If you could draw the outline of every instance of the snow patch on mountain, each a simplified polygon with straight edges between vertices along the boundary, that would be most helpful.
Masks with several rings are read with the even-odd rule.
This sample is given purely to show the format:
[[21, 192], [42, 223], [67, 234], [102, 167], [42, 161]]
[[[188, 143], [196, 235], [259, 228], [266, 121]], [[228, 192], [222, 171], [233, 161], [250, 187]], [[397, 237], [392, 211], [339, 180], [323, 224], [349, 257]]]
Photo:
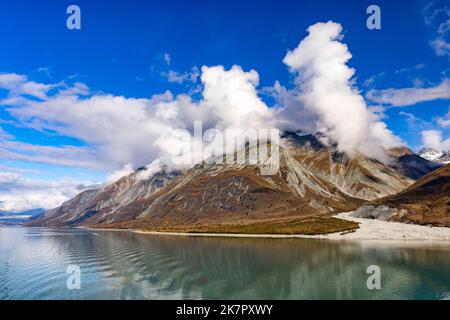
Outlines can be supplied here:
[[431, 148], [424, 148], [420, 150], [418, 154], [423, 158], [427, 160], [439, 163], [445, 164], [450, 163], [450, 150], [444, 151], [439, 151], [435, 149]]

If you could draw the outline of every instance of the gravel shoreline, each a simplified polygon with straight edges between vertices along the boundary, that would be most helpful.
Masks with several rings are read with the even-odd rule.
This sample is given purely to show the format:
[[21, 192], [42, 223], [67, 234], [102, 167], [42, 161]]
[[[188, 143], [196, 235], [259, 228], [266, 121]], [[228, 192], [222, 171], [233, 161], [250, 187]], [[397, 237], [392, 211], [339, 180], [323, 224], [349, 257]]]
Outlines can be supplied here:
[[175, 236], [206, 237], [223, 237], [246, 238], [302, 238], [313, 239], [336, 240], [402, 240], [415, 241], [419, 240], [442, 241], [450, 241], [450, 228], [444, 227], [422, 226], [423, 225], [408, 224], [396, 222], [390, 222], [373, 219], [357, 218], [353, 217], [351, 212], [344, 212], [333, 217], [359, 223], [359, 228], [350, 232], [342, 232], [320, 235], [286, 234], [245, 234], [223, 233], [196, 233], [174, 232], [167, 232], [147, 231], [135, 229], [121, 229], [93, 228], [81, 227], [81, 229], [88, 229], [94, 231], [119, 231], [132, 232], [140, 234], [165, 235]]
[[268, 234], [241, 234], [219, 233], [190, 233], [168, 232], [160, 232], [136, 230], [132, 230], [133, 232], [143, 234], [165, 235], [186, 236], [230, 237], [243, 238], [301, 238], [318, 239], [341, 240], [422, 240], [445, 241], [450, 241], [450, 228], [440, 227], [425, 226], [395, 222], [390, 222], [372, 219], [356, 218], [351, 216], [352, 212], [340, 213], [334, 217], [359, 223], [359, 228], [352, 232], [345, 233], [335, 233], [323, 235], [314, 235]]

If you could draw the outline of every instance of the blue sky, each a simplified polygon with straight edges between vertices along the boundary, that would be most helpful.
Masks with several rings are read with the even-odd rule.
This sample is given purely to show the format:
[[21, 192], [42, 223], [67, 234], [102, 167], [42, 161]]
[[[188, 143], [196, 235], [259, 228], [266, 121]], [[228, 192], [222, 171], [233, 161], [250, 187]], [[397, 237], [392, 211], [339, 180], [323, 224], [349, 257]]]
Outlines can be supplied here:
[[[422, 131], [429, 130], [441, 133], [442, 142], [449, 138], [448, 111], [450, 105], [447, 79], [449, 75], [448, 21], [450, 4], [446, 1], [256, 1], [250, 0], [178, 1], [72, 1], [2, 1], [0, 13], [0, 31], [3, 47], [0, 51], [0, 73], [25, 76], [28, 82], [56, 85], [45, 92], [50, 97], [57, 84], [71, 89], [77, 82], [89, 87], [89, 96], [97, 94], [149, 99], [168, 90], [174, 95], [187, 92], [194, 99], [200, 99], [199, 76], [201, 66], [223, 65], [226, 70], [237, 64], [245, 71], [253, 69], [259, 73], [259, 97], [270, 106], [275, 100], [263, 88], [271, 88], [277, 80], [288, 89], [293, 87], [294, 74], [290, 73], [283, 59], [288, 51], [294, 49], [307, 34], [306, 30], [310, 25], [331, 20], [342, 25], [345, 44], [353, 55], [348, 65], [355, 69], [355, 84], [370, 106], [382, 106], [384, 116], [382, 121], [411, 148], [418, 150], [423, 144]], [[20, 154], [35, 155], [31, 157], [0, 153], [0, 170], [18, 175], [24, 179], [53, 180], [69, 178], [81, 183], [102, 182], [114, 168], [91, 165], [59, 163], [48, 159], [60, 155], [60, 150], [42, 151], [31, 146], [63, 148], [76, 147], [73, 157], [83, 153], [88, 163], [98, 150], [95, 139], [84, 139], [82, 135], [70, 134], [71, 130], [57, 130], [55, 123], [48, 127], [36, 125], [31, 117], [21, 117], [11, 112], [6, 102], [0, 108], [0, 140], [19, 144]], [[81, 7], [81, 30], [67, 30], [66, 25], [66, 9], [71, 3]], [[371, 4], [377, 4], [381, 9], [381, 30], [366, 29], [366, 8]], [[369, 90], [377, 90], [378, 97], [384, 97], [383, 92], [392, 88], [392, 93], [418, 97], [411, 103], [393, 102], [388, 99], [369, 99]], [[0, 91], [0, 99], [11, 97], [11, 89], [3, 87]], [[27, 96], [28, 100], [33, 101], [41, 98]], [[441, 41], [441, 47], [437, 49], [437, 39]]]

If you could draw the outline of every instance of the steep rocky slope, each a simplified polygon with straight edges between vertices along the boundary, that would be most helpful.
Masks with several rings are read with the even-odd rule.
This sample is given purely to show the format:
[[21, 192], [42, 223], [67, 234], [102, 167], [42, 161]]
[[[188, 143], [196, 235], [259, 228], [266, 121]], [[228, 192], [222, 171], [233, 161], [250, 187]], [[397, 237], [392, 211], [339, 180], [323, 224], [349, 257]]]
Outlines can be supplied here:
[[[50, 226], [73, 226], [89, 224], [94, 222], [99, 223], [106, 222], [116, 216], [116, 211], [120, 208], [136, 201], [140, 199], [148, 197], [161, 188], [168, 184], [172, 179], [180, 174], [179, 172], [173, 172], [167, 173], [164, 171], [158, 173], [146, 180], [138, 179], [139, 170], [113, 183], [98, 189], [93, 189], [82, 192], [72, 199], [64, 203], [60, 206], [34, 218], [28, 225], [33, 226], [39, 225]], [[128, 217], [124, 216], [119, 219], [127, 219]]]
[[426, 224], [450, 226], [450, 163], [426, 175], [417, 181], [407, 189], [395, 195], [373, 201], [370, 205], [363, 206], [356, 211], [354, 215], [359, 217], [380, 218], [384, 220], [405, 222], [421, 224]]
[[73, 226], [82, 225], [90, 225], [139, 227], [168, 227], [198, 224], [241, 222], [256, 220], [278, 219], [313, 216], [357, 207], [363, 201], [352, 197], [340, 190], [334, 185], [310, 172], [308, 168], [296, 161], [287, 149], [281, 149], [279, 174], [271, 176], [262, 176], [258, 165], [232, 165], [200, 164], [180, 174], [175, 174], [162, 171], [148, 180], [139, 180], [136, 173], [123, 178], [116, 182], [101, 189], [85, 191], [61, 206], [46, 213], [39, 219], [32, 221], [29, 225]]
[[401, 147], [388, 150], [388, 154], [395, 159], [390, 166], [400, 173], [412, 179], [416, 180], [428, 173], [439, 168], [442, 164], [438, 163], [425, 159], [420, 156], [416, 154], [410, 149], [406, 147]]
[[397, 193], [409, 186], [415, 179], [437, 168], [437, 165], [419, 157], [413, 153], [406, 155], [404, 150], [396, 149], [388, 151], [392, 158], [392, 163], [386, 165], [376, 160], [359, 155], [351, 158], [342, 153], [337, 152], [335, 148], [324, 146], [316, 136], [312, 135], [306, 135], [300, 136], [294, 133], [286, 133], [285, 139], [295, 159], [306, 166], [312, 172], [319, 176], [324, 180], [329, 181], [341, 190], [353, 197], [367, 200], [371, 200]]

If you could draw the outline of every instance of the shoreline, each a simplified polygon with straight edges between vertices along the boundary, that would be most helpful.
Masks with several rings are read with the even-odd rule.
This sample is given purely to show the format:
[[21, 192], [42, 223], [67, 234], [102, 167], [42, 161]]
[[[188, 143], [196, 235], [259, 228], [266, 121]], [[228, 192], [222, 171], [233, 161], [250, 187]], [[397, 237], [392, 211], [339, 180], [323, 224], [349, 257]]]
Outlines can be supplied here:
[[429, 241], [450, 242], [450, 228], [446, 227], [440, 227], [426, 226], [396, 222], [390, 222], [372, 219], [355, 218], [351, 216], [351, 211], [332, 216], [336, 218], [355, 222], [359, 223], [359, 228], [351, 232], [339, 232], [335, 233], [314, 235], [296, 234], [249, 234], [227, 233], [201, 233], [179, 232], [168, 232], [148, 231], [137, 229], [118, 229], [98, 228], [80, 227], [85, 229], [101, 231], [122, 231], [131, 232], [139, 234], [178, 236], [201, 237], [219, 237], [242, 238], [261, 238], [290, 239], [294, 238], [301, 239], [336, 240], [361, 240], [406, 241]]
[[344, 213], [341, 213], [335, 216], [337, 218], [351, 221], [359, 223], [359, 228], [353, 232], [345, 234], [344, 235], [335, 233], [326, 235], [326, 238], [334, 240], [382, 240], [431, 241], [450, 241], [450, 227], [441, 227], [411, 224], [396, 222], [390, 222], [374, 219], [356, 218], [351, 216], [352, 212], [348, 212]]

